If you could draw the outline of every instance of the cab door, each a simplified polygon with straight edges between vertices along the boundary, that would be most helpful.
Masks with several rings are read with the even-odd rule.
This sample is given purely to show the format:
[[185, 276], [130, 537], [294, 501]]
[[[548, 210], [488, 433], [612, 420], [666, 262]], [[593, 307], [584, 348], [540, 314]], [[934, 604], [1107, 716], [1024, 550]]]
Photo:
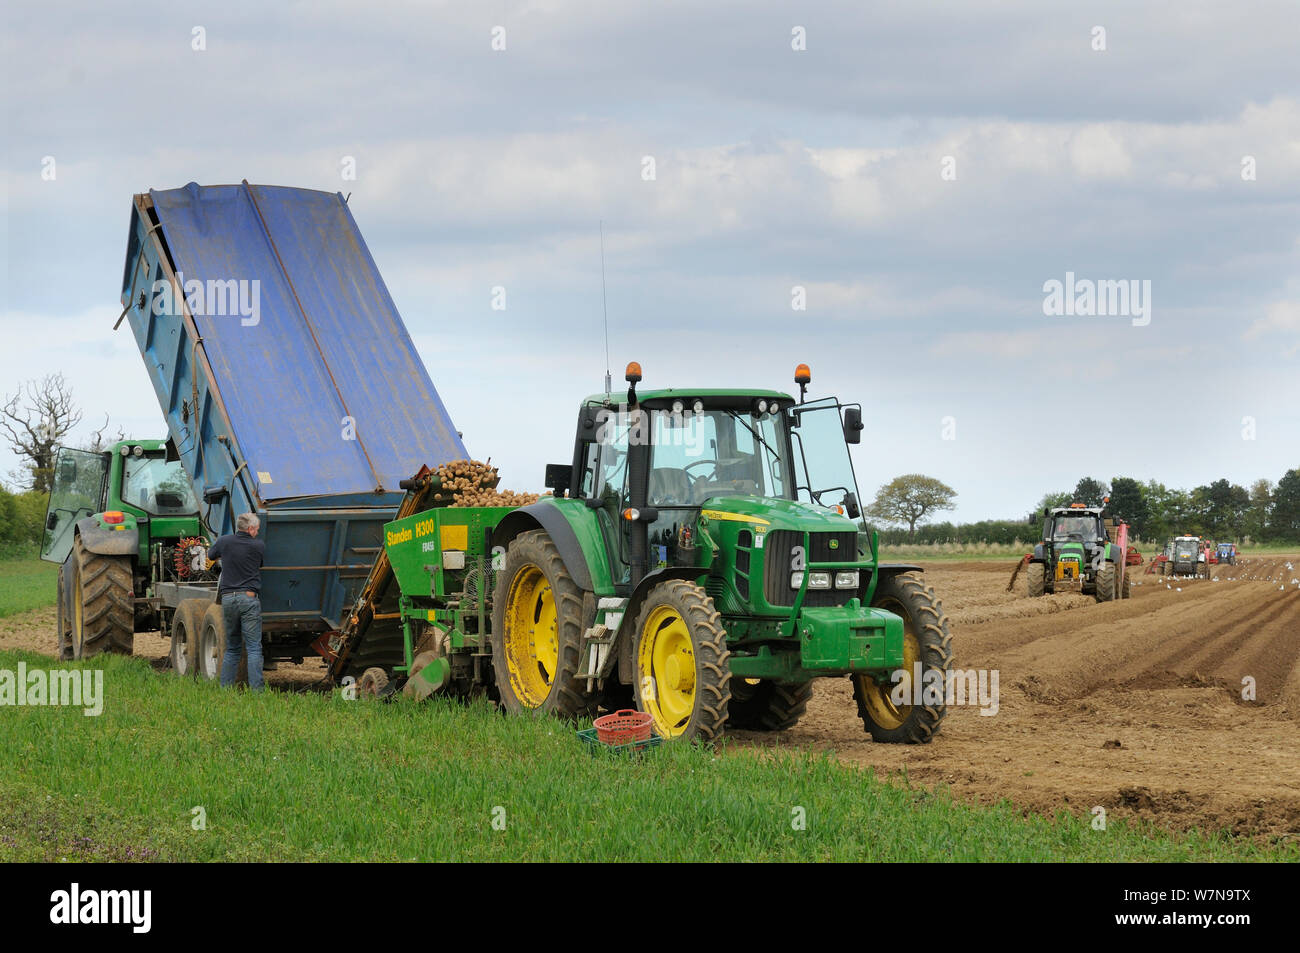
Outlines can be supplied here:
[[46, 515], [40, 556], [44, 560], [62, 564], [72, 549], [75, 524], [83, 518], [102, 510], [109, 467], [109, 454], [59, 447], [56, 455], [51, 493]]

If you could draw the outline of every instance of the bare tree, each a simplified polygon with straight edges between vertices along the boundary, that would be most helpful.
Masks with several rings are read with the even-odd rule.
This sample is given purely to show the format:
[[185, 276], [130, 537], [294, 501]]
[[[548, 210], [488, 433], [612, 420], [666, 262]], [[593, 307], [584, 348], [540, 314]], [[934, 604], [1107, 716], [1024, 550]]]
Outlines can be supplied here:
[[109, 415], [105, 414], [105, 423], [99, 428], [91, 433], [90, 437], [81, 449], [96, 453], [105, 451], [109, 445], [125, 439], [125, 432], [119, 427], [116, 436], [110, 438], [106, 436], [110, 423]]
[[25, 461], [23, 465], [28, 472], [15, 475], [33, 490], [48, 492], [52, 481], [54, 454], [62, 438], [82, 420], [82, 414], [73, 401], [71, 387], [60, 372], [40, 379], [29, 381], [6, 399], [0, 410], [0, 427], [11, 451]]

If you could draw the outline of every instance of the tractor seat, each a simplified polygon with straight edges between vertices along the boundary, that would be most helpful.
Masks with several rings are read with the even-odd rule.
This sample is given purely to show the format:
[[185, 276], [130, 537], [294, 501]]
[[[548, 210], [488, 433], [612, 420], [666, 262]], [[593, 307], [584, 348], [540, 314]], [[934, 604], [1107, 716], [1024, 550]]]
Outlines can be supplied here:
[[690, 476], [682, 470], [670, 468], [657, 468], [650, 471], [648, 485], [648, 502], [652, 505], [662, 506], [671, 505], [690, 505], [692, 498], [692, 482]]

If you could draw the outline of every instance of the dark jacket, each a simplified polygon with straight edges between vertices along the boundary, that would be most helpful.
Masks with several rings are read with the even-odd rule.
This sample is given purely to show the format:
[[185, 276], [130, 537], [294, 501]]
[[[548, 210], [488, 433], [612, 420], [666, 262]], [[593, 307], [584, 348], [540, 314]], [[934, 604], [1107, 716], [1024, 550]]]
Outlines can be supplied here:
[[221, 561], [219, 594], [240, 591], [254, 591], [260, 594], [261, 584], [260, 574], [265, 554], [265, 545], [261, 539], [253, 537], [241, 530], [232, 535], [226, 535], [217, 539], [208, 551], [208, 559]]

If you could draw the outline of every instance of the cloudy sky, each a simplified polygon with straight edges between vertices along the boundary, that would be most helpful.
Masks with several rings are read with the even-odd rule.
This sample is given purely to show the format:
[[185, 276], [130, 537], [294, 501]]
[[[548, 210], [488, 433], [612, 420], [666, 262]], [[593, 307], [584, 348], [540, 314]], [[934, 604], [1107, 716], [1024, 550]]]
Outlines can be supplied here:
[[[1045, 491], [1072, 487], [1079, 476], [1155, 478], [1185, 488], [1225, 476], [1241, 484], [1300, 466], [1300, 68], [1300, 21], [1293, 3], [885, 3], [331, 2], [192, 4], [188, 2], [6, 4], [4, 42], [2, 386], [59, 370], [71, 378], [89, 430], [105, 414], [133, 435], [161, 435], [162, 421], [128, 332], [114, 332], [132, 193], [197, 183], [262, 182], [351, 193], [350, 206], [438, 389], [473, 455], [499, 463], [510, 488], [539, 489], [544, 463], [568, 460], [576, 401], [603, 384], [599, 221], [604, 220], [611, 353], [616, 377], [632, 358], [644, 365], [646, 386], [790, 387], [794, 363], [811, 364], [814, 393], [863, 402], [868, 429], [854, 461], [866, 496], [900, 472], [927, 472], [958, 489], [957, 520], [1022, 516]], [[1076, 279], [1151, 282], [1149, 322], [1131, 315], [1045, 315], [1044, 283]], [[495, 286], [506, 288], [506, 310], [491, 309]], [[17, 461], [0, 451], [0, 474]]]

